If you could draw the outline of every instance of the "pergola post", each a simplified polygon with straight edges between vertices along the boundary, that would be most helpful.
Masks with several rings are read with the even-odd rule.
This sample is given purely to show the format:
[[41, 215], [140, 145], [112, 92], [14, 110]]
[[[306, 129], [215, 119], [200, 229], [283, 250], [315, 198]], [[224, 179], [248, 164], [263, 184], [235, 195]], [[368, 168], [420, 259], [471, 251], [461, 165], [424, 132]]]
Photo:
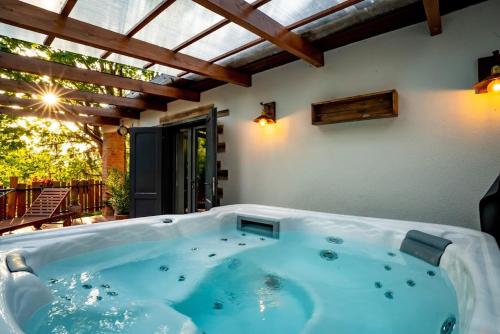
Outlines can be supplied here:
[[[115, 127], [110, 128], [105, 130], [103, 134], [102, 159], [102, 176], [104, 184], [110, 171], [114, 168], [122, 172], [126, 172], [126, 162], [125, 155], [126, 153], [125, 136], [118, 134]], [[113, 216], [113, 211], [108, 205], [104, 205], [103, 212], [103, 216]], [[110, 197], [105, 186], [103, 188], [103, 201], [104, 203], [111, 198]]]

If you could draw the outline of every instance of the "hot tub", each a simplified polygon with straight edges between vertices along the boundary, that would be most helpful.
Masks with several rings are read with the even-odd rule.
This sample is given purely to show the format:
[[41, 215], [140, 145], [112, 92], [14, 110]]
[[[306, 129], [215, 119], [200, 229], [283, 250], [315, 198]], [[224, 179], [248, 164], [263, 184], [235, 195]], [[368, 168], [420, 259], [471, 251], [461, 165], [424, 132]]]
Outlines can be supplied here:
[[[500, 334], [500, 254], [493, 237], [476, 231], [449, 226], [339, 215], [251, 205], [236, 205], [216, 208], [205, 213], [177, 216], [159, 216], [2, 237], [0, 241], [0, 333], [274, 333], [461, 334]], [[411, 228], [451, 240], [438, 267], [399, 251], [402, 240]], [[5, 264], [7, 254], [23, 255], [33, 272], [11, 272]]]

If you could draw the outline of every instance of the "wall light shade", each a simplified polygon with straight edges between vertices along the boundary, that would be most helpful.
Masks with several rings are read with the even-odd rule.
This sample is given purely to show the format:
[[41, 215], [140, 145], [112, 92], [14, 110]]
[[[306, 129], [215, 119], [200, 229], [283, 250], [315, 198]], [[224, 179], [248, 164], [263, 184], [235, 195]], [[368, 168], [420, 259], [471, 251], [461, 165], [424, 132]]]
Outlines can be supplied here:
[[275, 102], [263, 103], [261, 101], [262, 109], [261, 115], [254, 119], [254, 122], [258, 123], [261, 127], [264, 127], [269, 124], [275, 124], [276, 122], [276, 104]]
[[478, 59], [478, 74], [479, 82], [474, 85], [474, 87], [476, 94], [491, 93], [500, 93], [500, 55], [498, 50], [493, 52], [493, 56]]

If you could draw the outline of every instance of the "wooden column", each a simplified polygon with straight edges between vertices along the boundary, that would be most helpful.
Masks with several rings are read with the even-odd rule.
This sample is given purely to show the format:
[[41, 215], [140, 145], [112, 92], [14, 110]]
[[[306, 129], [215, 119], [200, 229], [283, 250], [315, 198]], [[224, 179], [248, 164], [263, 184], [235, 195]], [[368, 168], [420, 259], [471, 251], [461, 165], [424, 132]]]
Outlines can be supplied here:
[[[6, 219], [5, 218], [5, 196], [1, 196], [0, 199], [0, 220]], [[4, 188], [3, 187], [0, 183], [0, 190]]]
[[[10, 219], [15, 217], [16, 209], [16, 204], [17, 192], [15, 191], [11, 191], [7, 196], [7, 219]], [[10, 182], [9, 187], [13, 189], [17, 188], [18, 182], [18, 178], [16, 177], [10, 177]]]
[[17, 192], [17, 204], [16, 213], [17, 217], [22, 217], [24, 214], [26, 210], [26, 184], [18, 184], [17, 187], [18, 191]]
[[70, 199], [71, 201], [78, 200], [78, 181], [76, 180], [71, 180], [71, 184]]
[[94, 200], [95, 194], [95, 185], [94, 180], [88, 180], [88, 199], [87, 201], [88, 205], [88, 209], [87, 211], [92, 213], [95, 212], [95, 198]]

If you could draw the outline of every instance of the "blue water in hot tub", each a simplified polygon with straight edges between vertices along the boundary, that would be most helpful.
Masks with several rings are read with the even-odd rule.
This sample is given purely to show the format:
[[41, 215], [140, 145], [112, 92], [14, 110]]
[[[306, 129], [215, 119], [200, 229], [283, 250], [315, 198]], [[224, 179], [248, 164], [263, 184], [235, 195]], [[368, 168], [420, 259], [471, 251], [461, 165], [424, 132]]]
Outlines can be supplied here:
[[46, 282], [54, 297], [53, 302], [39, 309], [23, 326], [25, 333], [189, 333], [187, 323], [191, 320], [201, 333], [250, 333], [421, 334], [440, 334], [443, 322], [447, 319], [457, 319], [454, 334], [458, 333], [458, 311], [455, 292], [445, 272], [422, 261], [395, 250], [335, 236], [300, 232], [282, 232], [279, 241], [235, 230], [223, 232], [217, 231], [157, 242], [133, 244], [95, 251], [48, 264], [37, 273], [42, 280]]

